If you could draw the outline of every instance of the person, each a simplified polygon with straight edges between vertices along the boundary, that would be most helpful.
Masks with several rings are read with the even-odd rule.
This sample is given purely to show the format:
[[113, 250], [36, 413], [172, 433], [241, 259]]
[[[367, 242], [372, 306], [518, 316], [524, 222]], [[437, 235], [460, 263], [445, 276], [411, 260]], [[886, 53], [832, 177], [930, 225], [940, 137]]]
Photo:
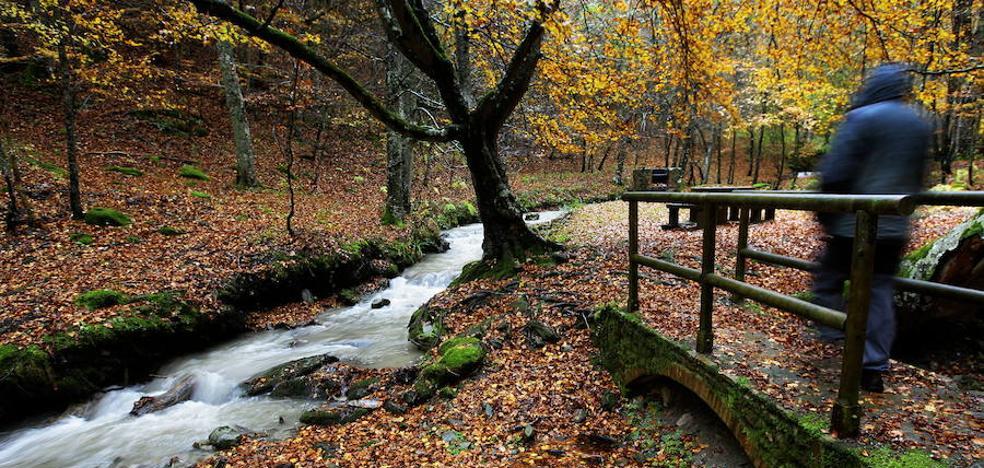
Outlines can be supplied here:
[[[852, 194], [901, 194], [918, 192], [922, 188], [931, 133], [929, 125], [909, 102], [912, 91], [911, 76], [904, 65], [892, 63], [879, 66], [870, 72], [853, 98], [851, 108], [835, 134], [830, 150], [822, 159], [819, 167], [821, 191], [825, 193]], [[865, 391], [884, 392], [883, 373], [889, 369], [889, 358], [896, 331], [896, 320], [894, 308], [894, 279], [908, 236], [909, 220], [904, 216], [879, 216], [875, 249], [874, 270], [864, 353], [861, 386]], [[855, 228], [855, 215], [851, 213], [817, 215], [827, 234], [826, 248], [820, 259], [820, 266], [814, 274], [813, 291], [816, 303], [837, 310], [844, 309], [844, 283], [849, 277]], [[843, 338], [842, 332], [821, 327], [821, 337], [828, 340]]]

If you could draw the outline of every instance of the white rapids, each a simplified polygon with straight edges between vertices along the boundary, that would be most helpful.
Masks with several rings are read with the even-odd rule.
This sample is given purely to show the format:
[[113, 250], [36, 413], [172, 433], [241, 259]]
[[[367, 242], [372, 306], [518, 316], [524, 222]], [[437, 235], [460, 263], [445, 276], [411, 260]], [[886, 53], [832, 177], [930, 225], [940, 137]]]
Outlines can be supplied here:
[[[275, 437], [285, 437], [293, 431], [300, 413], [318, 403], [313, 401], [244, 396], [238, 386], [241, 382], [274, 366], [308, 356], [330, 354], [347, 363], [367, 367], [399, 367], [412, 363], [420, 354], [407, 340], [407, 324], [412, 313], [425, 302], [448, 286], [466, 264], [481, 257], [482, 225], [474, 224], [445, 231], [450, 248], [447, 252], [429, 255], [394, 279], [387, 288], [364, 298], [354, 306], [326, 311], [317, 318], [315, 324], [290, 330], [275, 330], [252, 333], [202, 352], [176, 359], [159, 370], [153, 381], [107, 392], [56, 417], [0, 434], [0, 467], [91, 467], [162, 466], [177, 456], [183, 465], [207, 455], [208, 451], [192, 448], [195, 442], [205, 440], [212, 429], [224, 425], [237, 425]], [[190, 400], [158, 412], [135, 417], [128, 413], [140, 397], [162, 394], [187, 374], [195, 377], [195, 390]], [[563, 215], [562, 211], [543, 212], [535, 223], [549, 222]], [[381, 298], [390, 299], [391, 305], [373, 310], [370, 303]]]

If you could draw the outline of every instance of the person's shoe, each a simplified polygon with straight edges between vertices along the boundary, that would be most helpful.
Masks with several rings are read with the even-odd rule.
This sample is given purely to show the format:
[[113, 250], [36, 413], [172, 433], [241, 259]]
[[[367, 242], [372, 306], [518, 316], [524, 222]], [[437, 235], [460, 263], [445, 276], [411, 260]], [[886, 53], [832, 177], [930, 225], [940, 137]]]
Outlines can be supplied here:
[[866, 391], [876, 393], [883, 393], [885, 389], [882, 376], [882, 372], [871, 370], [863, 370], [861, 377], [861, 388]]

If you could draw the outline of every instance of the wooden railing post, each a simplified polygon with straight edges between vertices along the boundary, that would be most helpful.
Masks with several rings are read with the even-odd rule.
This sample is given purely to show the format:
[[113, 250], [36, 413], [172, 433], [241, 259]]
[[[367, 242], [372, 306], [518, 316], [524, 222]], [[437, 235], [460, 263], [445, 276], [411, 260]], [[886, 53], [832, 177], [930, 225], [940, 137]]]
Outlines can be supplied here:
[[713, 310], [713, 286], [706, 280], [705, 275], [714, 273], [715, 267], [715, 245], [717, 206], [713, 204], [706, 204], [702, 206], [701, 219], [703, 226], [703, 236], [701, 269], [700, 322], [696, 345], [698, 353], [710, 354], [713, 346], [712, 314]]
[[[750, 218], [750, 208], [744, 207], [739, 207], [739, 224], [736, 261], [735, 270], [735, 280], [744, 282], [745, 280], [747, 265], [747, 259], [743, 252], [748, 247], [748, 241]], [[745, 297], [733, 293], [732, 298], [735, 303], [742, 303]]]
[[634, 312], [639, 310], [638, 277], [639, 265], [634, 261], [634, 256], [638, 254], [638, 201], [629, 201], [629, 266], [628, 279], [629, 283], [628, 290], [628, 298], [627, 311]]
[[863, 357], [874, 267], [875, 242], [877, 235], [877, 217], [865, 211], [857, 211], [856, 225], [850, 276], [850, 287], [845, 328], [845, 338], [840, 385], [836, 402], [833, 407], [831, 427], [838, 437], [857, 437], [859, 433], [861, 410], [859, 403], [859, 391], [863, 362]]

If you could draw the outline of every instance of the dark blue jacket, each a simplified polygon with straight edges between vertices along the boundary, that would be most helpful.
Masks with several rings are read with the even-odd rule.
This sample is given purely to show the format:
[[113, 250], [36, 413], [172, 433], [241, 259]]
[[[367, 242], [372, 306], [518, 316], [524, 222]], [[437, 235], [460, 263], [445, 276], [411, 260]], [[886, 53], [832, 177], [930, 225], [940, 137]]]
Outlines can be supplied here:
[[[922, 187], [931, 132], [930, 126], [904, 98], [911, 93], [912, 83], [908, 73], [902, 65], [891, 64], [878, 67], [870, 73], [860, 91], [853, 97], [852, 106], [836, 133], [829, 152], [821, 161], [819, 169], [821, 173], [821, 190], [826, 193], [880, 194], [903, 194], [919, 192]], [[901, 216], [879, 216], [878, 239], [906, 239], [908, 231], [908, 218]], [[855, 221], [854, 214], [838, 214], [819, 217], [830, 235], [854, 237]]]

